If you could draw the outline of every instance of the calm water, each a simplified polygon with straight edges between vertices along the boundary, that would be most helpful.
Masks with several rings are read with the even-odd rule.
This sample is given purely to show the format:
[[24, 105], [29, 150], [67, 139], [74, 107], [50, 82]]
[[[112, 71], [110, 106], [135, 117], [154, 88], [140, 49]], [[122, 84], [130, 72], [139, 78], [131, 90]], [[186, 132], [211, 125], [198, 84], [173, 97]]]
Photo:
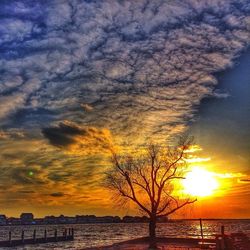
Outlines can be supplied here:
[[[8, 231], [11, 230], [15, 238], [20, 238], [21, 230], [24, 229], [26, 237], [32, 237], [33, 230], [37, 229], [37, 237], [42, 236], [45, 228], [53, 235], [53, 231], [56, 227], [58, 230], [58, 235], [62, 234], [64, 228], [74, 227], [75, 231], [75, 240], [71, 242], [67, 242], [49, 243], [45, 244], [13, 248], [11, 249], [78, 249], [82, 249], [88, 247], [95, 247], [105, 245], [109, 245], [117, 242], [139, 237], [147, 236], [147, 224], [86, 224], [82, 225], [64, 225], [42, 226], [12, 226], [0, 227], [0, 235], [1, 239], [7, 239]], [[199, 221], [184, 221], [182, 222], [178, 222], [158, 224], [158, 235], [161, 236], [194, 237], [199, 236], [200, 232]], [[250, 220], [228, 220], [224, 221], [216, 220], [214, 221], [203, 221], [204, 234], [208, 237], [211, 237], [211, 235], [219, 232], [221, 225], [224, 225], [226, 232], [245, 232], [250, 238]]]

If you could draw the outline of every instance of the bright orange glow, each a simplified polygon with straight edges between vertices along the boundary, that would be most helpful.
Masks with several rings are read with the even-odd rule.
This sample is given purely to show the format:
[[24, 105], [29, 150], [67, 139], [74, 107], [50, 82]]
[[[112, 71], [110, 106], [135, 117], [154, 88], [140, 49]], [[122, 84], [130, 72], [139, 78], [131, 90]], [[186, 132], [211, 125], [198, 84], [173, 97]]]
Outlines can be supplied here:
[[183, 181], [184, 191], [186, 193], [194, 196], [203, 197], [212, 195], [215, 190], [219, 187], [219, 184], [215, 178], [213, 173], [198, 167], [194, 167], [191, 172], [188, 173]]

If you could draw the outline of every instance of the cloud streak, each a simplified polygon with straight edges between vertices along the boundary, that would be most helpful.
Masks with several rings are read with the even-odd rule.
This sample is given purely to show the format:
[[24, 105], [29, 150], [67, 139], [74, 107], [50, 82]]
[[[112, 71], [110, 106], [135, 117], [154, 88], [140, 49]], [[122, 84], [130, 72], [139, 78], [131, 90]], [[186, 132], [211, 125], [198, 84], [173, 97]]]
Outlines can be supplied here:
[[[122, 2], [116, 1], [95, 2], [81, 1], [54, 1], [34, 4], [27, 2], [14, 5], [1, 3], [3, 15], [12, 17], [5, 19], [0, 31], [3, 37], [1, 41], [2, 55], [0, 62], [1, 68], [4, 73], [1, 77], [3, 82], [1, 101], [1, 123], [11, 125], [10, 117], [15, 116], [17, 111], [29, 109], [31, 113], [40, 108], [56, 112], [53, 118], [56, 122], [65, 119], [83, 123], [104, 127], [127, 136], [133, 136], [137, 133], [144, 137], [156, 136], [169, 133], [179, 127], [176, 132], [182, 131], [188, 121], [194, 118], [196, 107], [202, 98], [212, 94], [216, 80], [212, 74], [232, 66], [232, 61], [249, 42], [249, 3], [245, 1], [210, 1], [206, 3], [188, 0], [186, 1], [140, 1], [140, 3], [131, 1]], [[88, 111], [94, 108], [92, 114], [83, 114], [81, 107]], [[36, 12], [36, 17], [30, 14]]]
[[52, 145], [65, 149], [69, 151], [73, 151], [74, 153], [78, 152], [81, 154], [85, 154], [96, 153], [105, 151], [109, 151], [112, 147], [112, 140], [111, 135], [109, 131], [104, 129], [99, 129], [92, 127], [81, 127], [72, 122], [64, 121], [53, 127], [44, 128], [42, 131], [43, 135], [47, 138]]

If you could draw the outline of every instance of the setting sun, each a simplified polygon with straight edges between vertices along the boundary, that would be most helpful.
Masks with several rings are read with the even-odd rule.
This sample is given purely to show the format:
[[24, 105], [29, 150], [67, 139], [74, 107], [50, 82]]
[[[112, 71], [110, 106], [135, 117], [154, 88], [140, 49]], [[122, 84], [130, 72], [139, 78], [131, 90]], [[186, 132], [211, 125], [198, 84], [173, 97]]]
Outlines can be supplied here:
[[194, 167], [186, 176], [186, 177], [183, 181], [184, 189], [185, 193], [195, 196], [203, 197], [211, 195], [214, 191], [219, 185], [217, 181], [211, 172], [208, 171], [197, 167]]

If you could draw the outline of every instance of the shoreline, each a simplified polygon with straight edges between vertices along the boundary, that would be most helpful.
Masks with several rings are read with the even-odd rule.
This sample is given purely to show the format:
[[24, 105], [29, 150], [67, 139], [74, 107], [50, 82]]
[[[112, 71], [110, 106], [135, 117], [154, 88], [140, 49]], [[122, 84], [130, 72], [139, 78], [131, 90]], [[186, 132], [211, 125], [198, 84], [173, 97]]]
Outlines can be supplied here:
[[[148, 224], [148, 222], [88, 222], [84, 223], [56, 223], [46, 224], [42, 223], [32, 224], [8, 224], [4, 225], [0, 224], [0, 228], [4, 227], [29, 226], [54, 226], [73, 225], [90, 225], [94, 224], [98, 225], [107, 224], [125, 224], [123, 225], [130, 224]], [[201, 218], [203, 222], [204, 221], [250, 221], [250, 218], [245, 218], [241, 219], [237, 218]], [[157, 222], [157, 224], [180, 223], [180, 222], [191, 221], [198, 221], [201, 219], [199, 218], [195, 219], [189, 218], [191, 219], [169, 219], [168, 221], [162, 222]]]

